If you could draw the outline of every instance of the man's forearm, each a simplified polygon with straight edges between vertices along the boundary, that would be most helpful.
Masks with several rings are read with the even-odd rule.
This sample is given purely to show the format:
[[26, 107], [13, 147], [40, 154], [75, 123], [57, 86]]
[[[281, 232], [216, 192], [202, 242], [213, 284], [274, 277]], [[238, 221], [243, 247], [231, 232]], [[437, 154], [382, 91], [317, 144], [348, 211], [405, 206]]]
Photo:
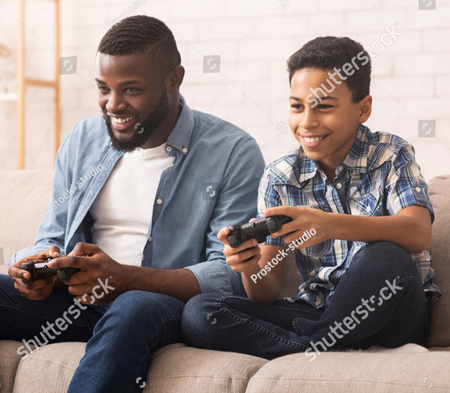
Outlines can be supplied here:
[[193, 273], [188, 269], [181, 269], [167, 270], [123, 265], [123, 280], [119, 289], [121, 293], [133, 290], [139, 290], [164, 294], [178, 299], [186, 303], [192, 297], [201, 293], [200, 287], [198, 281]]
[[419, 222], [417, 218], [404, 215], [373, 217], [366, 217], [335, 213], [329, 213], [333, 215], [331, 222], [333, 226], [333, 238], [338, 239], [352, 241], [360, 241], [369, 243], [377, 241], [389, 241], [396, 244], [409, 253], [417, 253], [431, 248], [431, 231], [426, 223]]

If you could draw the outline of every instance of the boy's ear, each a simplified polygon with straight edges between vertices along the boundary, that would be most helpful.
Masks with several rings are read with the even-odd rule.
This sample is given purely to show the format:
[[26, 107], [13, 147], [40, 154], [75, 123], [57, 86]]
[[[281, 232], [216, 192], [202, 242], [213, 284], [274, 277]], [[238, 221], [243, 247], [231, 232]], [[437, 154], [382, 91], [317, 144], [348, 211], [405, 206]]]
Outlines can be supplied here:
[[358, 121], [359, 123], [363, 123], [367, 121], [371, 114], [372, 108], [372, 96], [368, 94], [365, 98], [360, 101], [359, 106], [359, 117]]

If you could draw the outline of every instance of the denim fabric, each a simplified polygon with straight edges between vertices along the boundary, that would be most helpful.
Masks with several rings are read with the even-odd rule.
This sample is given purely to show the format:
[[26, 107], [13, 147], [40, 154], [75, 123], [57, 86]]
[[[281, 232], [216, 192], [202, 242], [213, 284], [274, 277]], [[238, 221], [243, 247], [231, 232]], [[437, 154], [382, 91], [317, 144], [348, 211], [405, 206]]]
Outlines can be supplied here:
[[27, 300], [15, 289], [13, 279], [6, 275], [0, 275], [0, 339], [22, 341], [23, 345], [18, 350], [18, 355], [24, 358], [48, 344], [59, 342], [88, 342], [85, 355], [82, 359], [72, 380], [68, 391], [72, 393], [99, 392], [141, 392], [145, 383], [152, 355], [157, 349], [166, 345], [181, 341], [181, 316], [184, 305], [181, 301], [165, 295], [140, 291], [130, 291], [120, 295], [105, 313], [105, 307], [80, 305], [74, 302], [74, 297], [66, 290], [54, 290], [47, 299], [36, 301]]
[[341, 350], [348, 348], [367, 348], [374, 345], [396, 347], [409, 343], [426, 344], [429, 332], [429, 323], [421, 277], [410, 255], [395, 244], [387, 242], [377, 242], [370, 244], [358, 252], [349, 268], [340, 281], [327, 307], [319, 309], [300, 299], [293, 303], [286, 300], [278, 300], [272, 305], [261, 304], [246, 298], [234, 296], [220, 296], [209, 294], [196, 296], [187, 303], [182, 315], [182, 327], [184, 340], [189, 345], [207, 349], [214, 349], [239, 352], [269, 359], [303, 351], [312, 361], [323, 352]]
[[[217, 238], [218, 231], [228, 225], [247, 222], [256, 215], [257, 188], [264, 169], [264, 160], [256, 141], [246, 133], [232, 124], [210, 115], [190, 109], [181, 96], [182, 110], [177, 122], [166, 143], [166, 153], [173, 158], [173, 164], [162, 173], [155, 200], [162, 203], [154, 203], [152, 222], [148, 230], [147, 241], [143, 251], [142, 266], [165, 269], [188, 268], [194, 273], [203, 292], [244, 293], [239, 275], [228, 266], [222, 253], [223, 245]], [[55, 246], [59, 247], [63, 253], [68, 254], [78, 242], [91, 243], [91, 229], [92, 219], [88, 211], [100, 190], [123, 153], [112, 148], [103, 116], [99, 115], [80, 121], [64, 140], [58, 152], [54, 176], [52, 201], [43, 214], [34, 245], [15, 254], [9, 261], [9, 266], [22, 258]]]

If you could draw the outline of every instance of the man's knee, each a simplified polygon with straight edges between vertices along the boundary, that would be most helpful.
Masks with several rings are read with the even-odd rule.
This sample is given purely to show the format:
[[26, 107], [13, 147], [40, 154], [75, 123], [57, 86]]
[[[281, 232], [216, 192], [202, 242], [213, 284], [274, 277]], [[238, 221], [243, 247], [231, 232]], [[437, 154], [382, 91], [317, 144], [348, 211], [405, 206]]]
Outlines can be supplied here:
[[150, 320], [154, 321], [158, 319], [174, 319], [181, 318], [184, 304], [181, 301], [166, 295], [138, 290], [126, 292], [117, 297], [108, 313], [113, 315], [120, 316], [120, 320], [125, 322], [128, 321], [133, 324], [133, 321], [139, 320], [143, 322]]
[[200, 335], [208, 328], [217, 323], [217, 319], [213, 316], [216, 310], [214, 306], [219, 296], [212, 294], [201, 294], [203, 295], [198, 295], [190, 299], [186, 304], [182, 316], [182, 326], [183, 334], [188, 343], [190, 343], [192, 338]]

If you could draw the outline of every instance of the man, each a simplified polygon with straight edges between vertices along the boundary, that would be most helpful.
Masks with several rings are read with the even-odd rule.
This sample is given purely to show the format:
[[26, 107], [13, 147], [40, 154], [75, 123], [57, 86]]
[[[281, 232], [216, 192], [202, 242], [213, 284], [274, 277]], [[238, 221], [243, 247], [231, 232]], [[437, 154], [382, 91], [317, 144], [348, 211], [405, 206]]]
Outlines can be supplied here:
[[[165, 345], [181, 341], [180, 319], [184, 303], [194, 295], [211, 292], [243, 293], [239, 275], [226, 264], [222, 252], [223, 247], [217, 237], [218, 230], [228, 221], [245, 222], [254, 215], [258, 183], [264, 168], [262, 155], [254, 139], [238, 128], [213, 116], [190, 110], [179, 91], [185, 72], [172, 33], [162, 21], [146, 16], [135, 16], [123, 20], [108, 31], [101, 41], [96, 58], [96, 77], [102, 114], [80, 121], [59, 148], [55, 171], [52, 208], [47, 210], [38, 231], [35, 245], [19, 252], [10, 259], [9, 276], [0, 276], [0, 338], [29, 342], [38, 347], [50, 342], [87, 341], [86, 352], [71, 382], [69, 392], [85, 392], [140, 391], [155, 350]], [[20, 269], [20, 263], [54, 256], [49, 268], [81, 268], [63, 285], [54, 275], [25, 284], [22, 279], [30, 279], [30, 272]], [[69, 199], [61, 204], [55, 203], [65, 192]], [[57, 321], [62, 318], [67, 321], [66, 326]]]

